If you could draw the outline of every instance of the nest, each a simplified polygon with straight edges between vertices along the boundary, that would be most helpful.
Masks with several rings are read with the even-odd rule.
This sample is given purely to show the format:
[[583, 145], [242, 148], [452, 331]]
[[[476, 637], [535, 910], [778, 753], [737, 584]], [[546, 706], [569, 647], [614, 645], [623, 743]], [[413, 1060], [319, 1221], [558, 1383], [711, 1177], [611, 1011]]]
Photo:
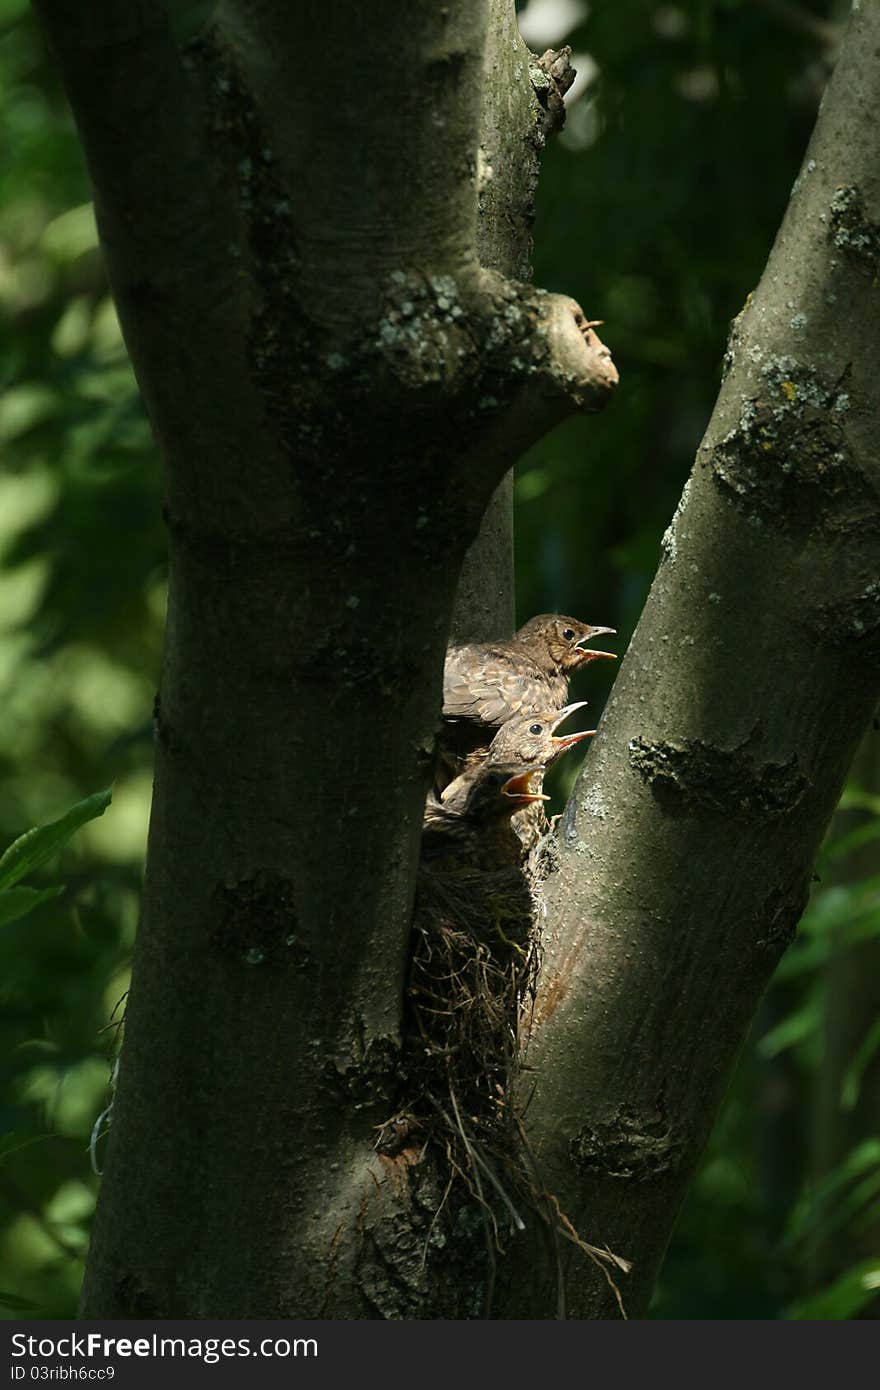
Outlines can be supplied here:
[[457, 1203], [476, 1203], [482, 1216], [488, 1264], [486, 1308], [490, 1307], [497, 1254], [503, 1254], [508, 1238], [525, 1229], [524, 1215], [531, 1211], [540, 1217], [555, 1253], [560, 1316], [564, 1316], [564, 1289], [559, 1252], [561, 1240], [571, 1241], [599, 1266], [617, 1293], [609, 1269], [629, 1269], [627, 1262], [582, 1240], [542, 1182], [523, 1127], [520, 1084], [540, 961], [534, 901], [528, 882], [520, 869], [435, 871], [423, 865], [419, 872], [406, 1000], [403, 1094], [399, 1111], [380, 1128], [376, 1148], [389, 1155], [415, 1143], [438, 1152], [448, 1178], [442, 1204], [451, 1215]]
[[407, 997], [407, 1072], [418, 1081], [432, 1109], [445, 1105], [466, 1115], [479, 1140], [490, 1145], [512, 1142], [513, 1088], [520, 1055], [520, 1029], [524, 1011], [534, 999], [539, 953], [532, 927], [532, 899], [521, 873], [513, 868], [489, 872], [433, 873], [425, 868], [420, 872]]

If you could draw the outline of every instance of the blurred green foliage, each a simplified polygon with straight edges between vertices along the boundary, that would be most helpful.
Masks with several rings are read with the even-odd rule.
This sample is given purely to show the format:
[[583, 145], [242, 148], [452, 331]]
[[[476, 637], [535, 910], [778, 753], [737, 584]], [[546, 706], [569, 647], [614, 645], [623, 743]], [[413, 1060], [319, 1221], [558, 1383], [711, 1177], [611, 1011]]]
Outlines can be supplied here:
[[[159, 469], [100, 265], [87, 179], [73, 124], [25, 0], [0, 0], [0, 845], [113, 780], [113, 810], [84, 828], [38, 888], [65, 882], [64, 891], [0, 930], [0, 1285], [7, 1314], [72, 1315], [97, 1185], [87, 1155], [92, 1126], [106, 1105], [118, 1004], [124, 993], [137, 912], [149, 804], [152, 703], [160, 665], [165, 579]], [[714, 400], [728, 322], [758, 279], [803, 153], [832, 54], [817, 34], [768, 4], [704, 0], [676, 5], [620, 0], [595, 6], [565, 38], [592, 79], [570, 113], [568, 131], [546, 151], [536, 230], [536, 280], [574, 295], [604, 327], [624, 382], [611, 408], [595, 419], [573, 421], [533, 449], [517, 469], [518, 597], [521, 616], [552, 608], [619, 627], [622, 651], [645, 598], [668, 522]], [[832, 967], [855, 949], [880, 951], [880, 878], [838, 872], [854, 847], [835, 840], [827, 852], [822, 885], [758, 1018], [701, 1172], [685, 1206], [655, 1301], [656, 1317], [853, 1317], [867, 1310], [880, 1282], [880, 1114], [863, 1104], [877, 1065], [880, 1033], [869, 1025], [826, 1086], [822, 1126], [856, 1114], [861, 1128], [834, 1159], [816, 1160], [817, 1089], [826, 1075], [827, 1019], [838, 985]], [[880, 830], [880, 809], [865, 788], [853, 833], [870, 846]], [[598, 662], [583, 685], [597, 716], [613, 673]], [[826, 20], [835, 7], [802, 0], [797, 13]]]
[[60, 895], [64, 890], [63, 884], [39, 889], [22, 884], [19, 880], [31, 875], [49, 860], [53, 859], [81, 826], [101, 815], [110, 803], [112, 792], [108, 789], [79, 802], [57, 820], [47, 825], [31, 828], [16, 839], [0, 856], [0, 926], [4, 926], [26, 915], [43, 903]]
[[[656, 1317], [791, 1318], [843, 1319], [880, 1312], [880, 1028], [880, 873], [840, 879], [840, 863], [855, 842], [875, 844], [880, 831], [880, 798], [852, 788], [846, 795], [816, 869], [816, 887], [793, 944], [782, 961], [759, 1012], [700, 1173], [686, 1201], [655, 1298]], [[852, 1042], [840, 1049], [836, 1019], [853, 1014]], [[858, 828], [840, 834], [843, 815], [857, 813]], [[855, 966], [840, 977], [839, 965]]]
[[62, 894], [0, 930], [0, 1285], [8, 1313], [32, 1306], [47, 1316], [68, 1316], [75, 1307], [96, 1187], [87, 1152], [92, 1123], [105, 1104], [112, 1046], [111, 1011], [124, 991], [138, 906], [150, 785], [150, 713], [161, 653], [165, 566], [157, 463], [100, 265], [88, 184], [76, 134], [41, 39], [23, 2], [0, 0], [0, 708], [0, 845], [28, 826], [50, 820], [87, 793], [114, 780], [117, 788], [112, 815], [85, 826], [44, 882], [66, 884]]

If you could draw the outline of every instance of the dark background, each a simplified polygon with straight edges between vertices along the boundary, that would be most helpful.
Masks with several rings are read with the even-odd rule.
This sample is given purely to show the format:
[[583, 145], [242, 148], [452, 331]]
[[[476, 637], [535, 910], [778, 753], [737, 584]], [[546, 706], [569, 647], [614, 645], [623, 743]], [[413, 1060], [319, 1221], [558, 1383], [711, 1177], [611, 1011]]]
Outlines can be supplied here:
[[[0, 1291], [6, 1315], [72, 1316], [97, 1186], [86, 1153], [90, 1129], [107, 1102], [116, 1009], [124, 993], [138, 904], [149, 805], [152, 701], [158, 681], [165, 589], [160, 472], [102, 276], [82, 156], [49, 60], [23, 0], [0, 0], [0, 844], [112, 781], [115, 801], [104, 817], [85, 827], [43, 881], [65, 883], [63, 896], [0, 931]], [[797, 173], [835, 50], [840, 5], [764, 1], [665, 5], [633, 0], [582, 5], [545, 0], [522, 19], [534, 48], [567, 40], [586, 81], [570, 108], [568, 128], [546, 151], [536, 227], [536, 283], [571, 294], [599, 320], [622, 375], [615, 401], [600, 417], [573, 420], [530, 452], [516, 469], [518, 615], [553, 609], [617, 627], [621, 654], [640, 612], [671, 516], [716, 395], [727, 326], [757, 281]], [[830, 836], [807, 917], [764, 1003], [674, 1239], [652, 1312], [662, 1318], [842, 1318], [870, 1314], [880, 1283], [880, 1030], [875, 1020], [834, 1051], [834, 1020], [880, 978], [878, 867], [872, 853], [880, 821], [866, 763]], [[599, 662], [577, 691], [597, 719], [614, 670]]]

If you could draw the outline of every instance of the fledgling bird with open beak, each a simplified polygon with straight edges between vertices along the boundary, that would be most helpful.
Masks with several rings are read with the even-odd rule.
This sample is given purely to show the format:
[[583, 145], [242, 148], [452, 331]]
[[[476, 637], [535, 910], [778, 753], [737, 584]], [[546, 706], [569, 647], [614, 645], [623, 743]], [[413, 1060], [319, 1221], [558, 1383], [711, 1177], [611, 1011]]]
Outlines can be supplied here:
[[541, 788], [543, 770], [542, 766], [500, 762], [479, 766], [471, 777], [463, 781], [446, 803], [429, 803], [426, 810], [421, 843], [421, 862], [436, 872], [453, 872], [463, 869], [491, 870], [520, 865], [523, 848], [511, 822], [518, 811], [547, 799]]
[[565, 616], [546, 614], [535, 616], [506, 641], [452, 647], [447, 654], [444, 672], [443, 727], [441, 738], [441, 760], [448, 774], [440, 779], [445, 782], [456, 775], [464, 759], [475, 750], [487, 749], [498, 730], [513, 717], [561, 709], [566, 703], [570, 678], [577, 669], [599, 658], [615, 659], [615, 654], [591, 648], [586, 644], [599, 635], [614, 635], [614, 628], [589, 625]]
[[507, 721], [495, 735], [487, 751], [477, 750], [467, 755], [462, 772], [444, 789], [441, 799], [444, 804], [458, 796], [462, 788], [468, 786], [480, 767], [507, 763], [527, 765], [538, 764], [545, 770], [556, 762], [558, 758], [582, 741], [593, 736], [596, 730], [585, 730], [560, 736], [556, 732], [560, 725], [578, 710], [586, 707], [586, 701], [580, 701], [565, 706], [559, 711], [547, 710], [517, 716]]

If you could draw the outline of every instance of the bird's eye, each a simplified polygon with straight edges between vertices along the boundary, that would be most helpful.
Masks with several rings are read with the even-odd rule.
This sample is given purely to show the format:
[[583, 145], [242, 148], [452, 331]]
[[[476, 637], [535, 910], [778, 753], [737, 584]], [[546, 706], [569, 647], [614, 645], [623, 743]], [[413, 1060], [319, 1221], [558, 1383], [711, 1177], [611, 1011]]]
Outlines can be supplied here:
[[564, 629], [562, 635], [565, 641], [570, 641], [576, 636], [575, 631], [570, 628]]
[[533, 723], [529, 728], [529, 733], [533, 735], [540, 735], [543, 731], [543, 725], [539, 723]]

